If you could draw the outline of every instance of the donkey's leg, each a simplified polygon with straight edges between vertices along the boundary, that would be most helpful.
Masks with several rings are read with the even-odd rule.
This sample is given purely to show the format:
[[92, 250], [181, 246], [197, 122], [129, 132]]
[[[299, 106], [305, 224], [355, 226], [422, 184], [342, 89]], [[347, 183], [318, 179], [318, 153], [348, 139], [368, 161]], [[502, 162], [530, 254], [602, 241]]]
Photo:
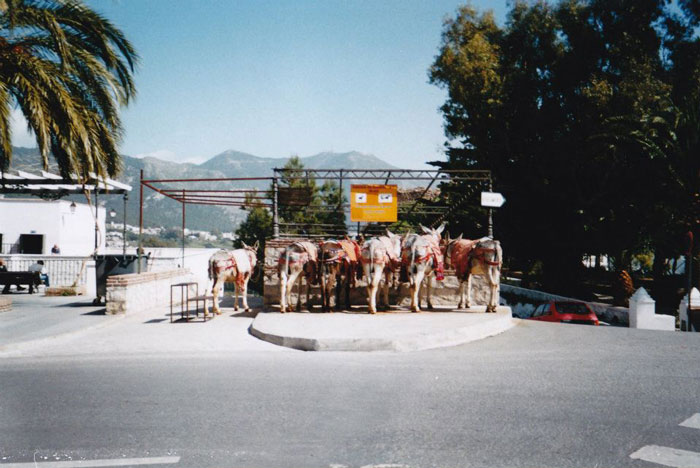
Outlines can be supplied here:
[[414, 283], [412, 289], [412, 312], [420, 312], [420, 290], [424, 277], [424, 269], [419, 268], [414, 278]]
[[251, 272], [249, 272], [245, 274], [244, 280], [242, 286], [243, 308], [243, 310], [247, 312], [251, 310], [248, 304], [247, 299], [247, 289], [249, 281], [251, 276]]
[[[212, 310], [213, 308], [212, 313], [215, 313], [216, 308], [215, 307], [217, 296], [216, 298], [215, 292], [219, 292], [214, 290], [215, 289], [218, 278], [214, 278], [213, 280], [212, 289], [212, 294], [213, 298], [212, 303], [213, 301]], [[204, 315], [206, 317], [207, 317], [209, 313], [208, 307], [206, 306], [206, 302], [205, 300]]]
[[221, 277], [218, 277], [214, 282], [212, 289], [212, 294], [213, 298], [212, 300], [213, 304], [212, 309], [212, 313], [217, 315], [221, 314], [219, 307], [219, 297], [218, 297], [221, 284]]
[[390, 308], [389, 299], [389, 285], [391, 280], [392, 272], [383, 272], [382, 274], [384, 279], [383, 290], [383, 298], [384, 310], [388, 310]]
[[237, 277], [234, 283], [234, 311], [238, 312], [239, 308], [239, 291], [238, 280]]
[[491, 312], [496, 313], [497, 303], [497, 292], [499, 279], [498, 272], [494, 271], [494, 266], [489, 266], [487, 275], [486, 276], [489, 282], [491, 296], [490, 294], [489, 305]]
[[356, 282], [355, 284], [355, 279], [356, 273], [355, 268], [348, 265], [346, 272], [347, 273], [344, 284], [345, 290], [345, 306], [347, 310], [351, 310], [350, 293], [351, 285], [354, 289]]
[[457, 276], [458, 282], [458, 291], [457, 289], [458, 302], [457, 309], [462, 309], [463, 307], [463, 289], [464, 281], [458, 277]]
[[432, 285], [433, 275], [429, 274], [426, 278], [426, 285], [427, 287], [426, 292], [427, 306], [429, 310], [433, 310], [434, 308], [431, 299]]
[[287, 273], [280, 271], [279, 277], [280, 277], [280, 313], [286, 313], [287, 301], [288, 301], [287, 296], [287, 283], [288, 279], [287, 277]]
[[295, 283], [298, 285], [297, 288], [297, 295], [298, 293], [297, 300], [296, 310], [297, 312], [301, 311], [302, 305], [303, 282], [301, 272], [302, 271], [298, 271], [295, 279]]
[[471, 290], [472, 276], [470, 272], [467, 272], [466, 279], [466, 303], [465, 305], [467, 309], [471, 308]]

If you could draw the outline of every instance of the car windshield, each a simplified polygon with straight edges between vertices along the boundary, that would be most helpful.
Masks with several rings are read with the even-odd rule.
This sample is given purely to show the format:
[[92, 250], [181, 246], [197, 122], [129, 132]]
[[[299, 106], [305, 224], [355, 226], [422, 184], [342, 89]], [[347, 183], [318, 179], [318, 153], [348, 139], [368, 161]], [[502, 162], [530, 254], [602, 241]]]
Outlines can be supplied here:
[[590, 312], [586, 305], [581, 303], [557, 303], [556, 308], [559, 314], [569, 314], [586, 315], [590, 314]]

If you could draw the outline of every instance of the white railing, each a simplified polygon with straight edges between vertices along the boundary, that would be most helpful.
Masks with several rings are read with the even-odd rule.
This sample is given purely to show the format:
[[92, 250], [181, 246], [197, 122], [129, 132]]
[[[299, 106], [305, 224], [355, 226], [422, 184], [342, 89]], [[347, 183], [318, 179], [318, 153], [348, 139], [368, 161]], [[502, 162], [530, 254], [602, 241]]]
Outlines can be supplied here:
[[79, 279], [78, 284], [85, 285], [87, 282], [87, 271], [89, 266], [94, 266], [94, 260], [90, 257], [53, 256], [37, 255], [0, 255], [4, 261], [8, 271], [28, 271], [30, 266], [40, 260], [44, 260], [44, 266], [48, 275], [51, 286], [69, 286], [73, 284], [81, 271], [83, 261], [87, 261], [86, 265], [82, 272]]

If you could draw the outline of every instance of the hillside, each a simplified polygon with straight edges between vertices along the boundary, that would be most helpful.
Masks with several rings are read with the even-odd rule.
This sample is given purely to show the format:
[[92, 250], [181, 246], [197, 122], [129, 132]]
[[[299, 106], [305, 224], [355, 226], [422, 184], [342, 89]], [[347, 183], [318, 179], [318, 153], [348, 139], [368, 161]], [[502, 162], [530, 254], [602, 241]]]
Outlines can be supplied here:
[[[266, 158], [236, 151], [230, 150], [214, 156], [202, 164], [178, 163], [150, 157], [141, 159], [123, 155], [124, 170], [118, 180], [131, 185], [134, 189], [129, 197], [127, 205], [127, 223], [138, 225], [139, 205], [139, 175], [142, 168], [146, 179], [177, 179], [243, 177], [272, 177], [274, 168], [283, 167], [289, 158]], [[395, 167], [372, 155], [352, 151], [344, 153], [325, 152], [301, 158], [302, 163], [309, 169], [382, 169]], [[230, 231], [244, 218], [246, 214], [234, 208], [225, 208], [214, 206], [187, 206], [186, 226], [192, 229]], [[147, 188], [144, 192], [144, 226], [181, 227], [181, 205]], [[24, 170], [37, 172], [42, 169], [37, 149], [27, 148], [15, 148], [11, 170]], [[120, 196], [108, 197], [106, 207], [118, 212], [117, 219], [121, 221], [123, 201]], [[236, 185], [242, 188], [266, 188], [267, 183], [249, 182]], [[189, 187], [207, 188], [207, 183], [188, 184]]]

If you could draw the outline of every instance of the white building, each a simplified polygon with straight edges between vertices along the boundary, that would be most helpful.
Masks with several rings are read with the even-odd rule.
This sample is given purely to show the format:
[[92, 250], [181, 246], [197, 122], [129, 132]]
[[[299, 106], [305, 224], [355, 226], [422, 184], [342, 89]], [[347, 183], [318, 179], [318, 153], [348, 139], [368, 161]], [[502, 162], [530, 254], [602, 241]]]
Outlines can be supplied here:
[[[86, 204], [63, 200], [49, 201], [37, 198], [0, 198], [0, 241], [2, 254], [26, 254], [51, 255], [52, 246], [57, 245], [60, 249], [60, 254], [67, 256], [90, 256], [95, 248], [95, 222], [92, 209]], [[98, 240], [99, 250], [103, 252], [105, 244], [105, 207], [98, 207], [97, 217], [99, 229]]]

